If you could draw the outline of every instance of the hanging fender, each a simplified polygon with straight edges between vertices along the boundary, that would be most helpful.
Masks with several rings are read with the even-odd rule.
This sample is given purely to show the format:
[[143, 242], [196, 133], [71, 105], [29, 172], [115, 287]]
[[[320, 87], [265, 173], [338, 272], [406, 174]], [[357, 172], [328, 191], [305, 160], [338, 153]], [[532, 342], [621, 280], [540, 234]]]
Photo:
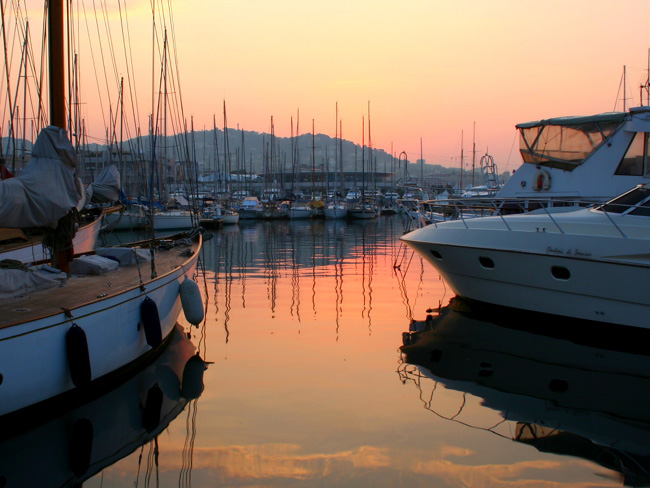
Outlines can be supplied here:
[[80, 387], [90, 384], [92, 375], [89, 351], [86, 335], [83, 329], [76, 324], [73, 324], [66, 334], [66, 349], [68, 364], [72, 382], [76, 387]]
[[179, 292], [182, 306], [186, 320], [191, 324], [197, 326], [204, 320], [204, 314], [203, 303], [198, 285], [194, 280], [185, 276], [185, 280], [181, 283]]
[[533, 189], [537, 191], [546, 190], [550, 189], [551, 185], [551, 176], [547, 171], [543, 170], [539, 170], [534, 176], [533, 185], [532, 184]]
[[141, 316], [141, 322], [143, 326], [147, 343], [154, 348], [158, 346], [162, 343], [162, 330], [157, 305], [151, 298], [146, 297], [142, 303], [140, 308]]

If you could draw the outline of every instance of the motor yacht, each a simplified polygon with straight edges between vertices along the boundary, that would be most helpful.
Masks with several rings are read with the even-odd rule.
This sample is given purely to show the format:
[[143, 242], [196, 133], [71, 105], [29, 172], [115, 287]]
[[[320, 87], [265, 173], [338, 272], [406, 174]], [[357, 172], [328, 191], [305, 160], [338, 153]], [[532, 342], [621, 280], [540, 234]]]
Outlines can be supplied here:
[[576, 209], [570, 207], [542, 208], [528, 213], [456, 220], [432, 224], [403, 236], [402, 240], [432, 264], [457, 295], [488, 304], [614, 324], [645, 328], [650, 328], [647, 318], [650, 311], [650, 296], [640, 284], [647, 282], [650, 275], [650, 184], [640, 185], [604, 204]]

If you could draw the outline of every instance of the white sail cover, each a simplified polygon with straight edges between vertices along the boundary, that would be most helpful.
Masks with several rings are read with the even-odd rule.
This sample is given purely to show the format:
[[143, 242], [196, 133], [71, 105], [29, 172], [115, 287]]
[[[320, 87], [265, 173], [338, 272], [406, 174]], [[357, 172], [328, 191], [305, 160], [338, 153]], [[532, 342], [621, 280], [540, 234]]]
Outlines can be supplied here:
[[81, 187], [74, 175], [77, 164], [77, 156], [64, 130], [50, 125], [41, 131], [33, 147], [32, 157], [26, 167], [19, 176], [0, 181], [0, 227], [21, 228], [49, 226], [54, 227], [59, 219], [65, 215], [72, 207], [76, 207], [82, 196]]

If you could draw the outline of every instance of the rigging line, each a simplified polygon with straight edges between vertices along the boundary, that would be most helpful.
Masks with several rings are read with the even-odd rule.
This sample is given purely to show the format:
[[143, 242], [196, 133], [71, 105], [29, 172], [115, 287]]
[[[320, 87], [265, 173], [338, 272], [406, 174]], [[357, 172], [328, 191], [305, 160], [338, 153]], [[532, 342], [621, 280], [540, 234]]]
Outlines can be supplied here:
[[[4, 2], [0, 0], [0, 10], [2, 29], [3, 47], [5, 64], [5, 68], [7, 88], [7, 103], [9, 103], [10, 119], [11, 120], [10, 127], [10, 134], [14, 133], [13, 132], [13, 117], [14, 119], [13, 109], [10, 103], [11, 97], [10, 80], [10, 76], [8, 58], [7, 49], [6, 34], [5, 17]], [[8, 152], [8, 145], [7, 150]], [[15, 148], [15, 142], [14, 145]]]
[[120, 82], [120, 77], [115, 54], [114, 43], [111, 29], [109, 20], [108, 9], [106, 4], [106, 0], [100, 0], [101, 2], [103, 18], [104, 27], [106, 34], [108, 38], [108, 45], [110, 56], [111, 62], [112, 62], [115, 80], [114, 81], [118, 86]]
[[102, 96], [102, 92], [100, 88], [100, 84], [97, 69], [92, 40], [91, 42], [90, 29], [88, 23], [88, 14], [86, 13], [85, 2], [82, 0], [82, 7], [84, 15], [86, 28], [88, 36], [88, 46], [90, 50], [93, 68], [94, 73], [97, 87], [98, 96], [100, 108], [102, 115], [104, 126], [107, 126], [106, 121], [106, 115], [104, 107], [104, 101]]
[[172, 38], [172, 42], [174, 54], [174, 65], [177, 73], [176, 75], [177, 79], [180, 107], [180, 111], [184, 119], [184, 109], [182, 99], [181, 87], [180, 70], [180, 65], [178, 59], [177, 44], [176, 42], [174, 25], [172, 9], [172, 4], [170, 0], [167, 0], [169, 13], [171, 32]]
[[[131, 108], [134, 121], [135, 127], [139, 127], [140, 116], [139, 112], [138, 99], [136, 95], [136, 90], [131, 75], [135, 76], [135, 72], [133, 64], [132, 46], [128, 18], [128, 12], [126, 8], [126, 0], [124, 0], [125, 4], [124, 15], [124, 20], [122, 20], [122, 9], [120, 0], [118, 3], [120, 18], [120, 22], [125, 53], [125, 57], [127, 64], [127, 77], [130, 97], [131, 99]], [[126, 25], [126, 39], [125, 36], [125, 23]], [[127, 45], [128, 47], [128, 54], [127, 51]]]
[[[111, 107], [112, 105], [111, 94], [109, 86], [104, 51], [103, 43], [98, 41], [100, 53], [101, 66], [103, 71], [103, 75], [106, 91], [106, 96], [108, 100], [108, 106]], [[93, 0], [93, 9], [95, 21], [95, 27], [97, 34], [99, 40], [101, 37], [99, 22], [95, 0]], [[104, 127], [107, 128], [110, 126], [110, 122], [104, 121]], [[91, 42], [89, 38], [89, 43]]]

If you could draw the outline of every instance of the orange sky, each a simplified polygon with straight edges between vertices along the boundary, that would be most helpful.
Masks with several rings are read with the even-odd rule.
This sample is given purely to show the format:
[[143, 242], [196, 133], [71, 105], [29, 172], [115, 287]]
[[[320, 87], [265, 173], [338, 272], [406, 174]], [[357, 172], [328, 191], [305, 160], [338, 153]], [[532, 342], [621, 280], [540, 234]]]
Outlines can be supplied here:
[[[398, 153], [405, 150], [412, 161], [419, 157], [421, 137], [424, 156], [428, 162], [457, 166], [464, 132], [465, 160], [471, 163], [473, 127], [476, 123], [476, 149], [479, 157], [488, 149], [502, 171], [516, 169], [520, 163], [514, 124], [541, 118], [612, 111], [622, 94], [619, 87], [624, 65], [628, 66], [628, 96], [631, 104], [639, 104], [639, 84], [647, 78], [650, 6], [648, 0], [632, 0], [615, 4], [599, 0], [523, 2], [519, 0], [483, 1], [393, 0], [330, 0], [326, 2], [238, 0], [199, 0], [173, 3], [173, 29], [186, 119], [193, 117], [195, 129], [211, 129], [213, 114], [221, 126], [224, 99], [227, 104], [229, 126], [269, 133], [272, 115], [277, 136], [290, 136], [292, 115], [295, 123], [300, 110], [300, 133], [310, 132], [313, 119], [317, 133], [335, 134], [335, 107], [338, 103], [344, 138], [361, 143], [362, 117], [368, 118], [369, 101], [373, 146]], [[127, 3], [141, 126], [144, 133], [152, 104], [151, 3], [140, 0]], [[93, 95], [98, 89], [94, 73], [85, 78], [87, 124], [98, 140], [105, 136]], [[118, 18], [117, 1], [107, 5], [113, 19]], [[114, 44], [121, 50], [119, 27], [113, 28]], [[93, 2], [78, 0], [87, 13], [93, 11]], [[81, 55], [89, 66], [90, 53]], [[89, 28], [82, 24], [80, 30], [84, 36]], [[124, 77], [122, 66], [115, 70]]]

